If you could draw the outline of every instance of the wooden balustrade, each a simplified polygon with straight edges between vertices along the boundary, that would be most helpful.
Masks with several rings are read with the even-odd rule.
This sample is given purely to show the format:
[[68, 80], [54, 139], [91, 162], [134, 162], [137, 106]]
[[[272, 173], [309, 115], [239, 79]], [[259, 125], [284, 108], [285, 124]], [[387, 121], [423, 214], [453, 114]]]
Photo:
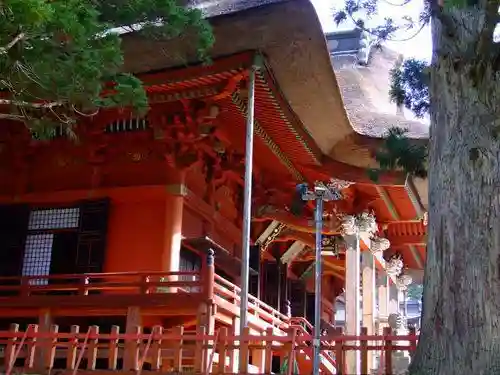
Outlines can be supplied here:
[[202, 292], [204, 285], [200, 272], [151, 272], [145, 273], [119, 272], [117, 273], [109, 273], [53, 275], [44, 275], [13, 277], [0, 277], [0, 297], [40, 295], [86, 295], [100, 293], [115, 293], [148, 294], [169, 293], [170, 291], [190, 293]]
[[[143, 333], [139, 327], [132, 333], [124, 334], [119, 332], [119, 327], [113, 326], [110, 332], [105, 333], [100, 331], [98, 326], [93, 326], [81, 333], [79, 326], [73, 326], [70, 332], [60, 332], [57, 326], [53, 325], [49, 332], [41, 332], [36, 325], [28, 326], [25, 331], [20, 331], [18, 324], [12, 324], [10, 331], [0, 331], [0, 358], [3, 358], [3, 372], [10, 375], [15, 371], [30, 371], [58, 369], [75, 374], [77, 370], [97, 371], [102, 370], [148, 372], [174, 372], [193, 371], [199, 374], [242, 374], [246, 372], [234, 372], [229, 367], [236, 349], [241, 350], [240, 358], [246, 358], [239, 369], [253, 367], [247, 363], [250, 353], [254, 353], [253, 360], [259, 357], [259, 364], [253, 373], [269, 373], [273, 355], [279, 355], [299, 362], [312, 360], [300, 354], [310, 352], [312, 339], [310, 334], [298, 334], [296, 329], [290, 328], [287, 335], [275, 335], [270, 327], [263, 336], [249, 335], [249, 328], [240, 335], [231, 335], [224, 326], [211, 335], [206, 335], [202, 327], [196, 333], [184, 331], [182, 326], [167, 331], [161, 327], [154, 327], [150, 333]], [[392, 375], [391, 353], [396, 350], [414, 351], [418, 337], [413, 334], [406, 336], [392, 336], [387, 329], [384, 335], [373, 335], [351, 336], [343, 335], [339, 329], [336, 333], [323, 336], [324, 342], [330, 342], [329, 346], [322, 344], [322, 354], [335, 364], [337, 373], [345, 374], [345, 352], [351, 350], [361, 350], [362, 374], [368, 373], [367, 364], [368, 352], [373, 351], [382, 352], [384, 360], [380, 374]], [[348, 345], [347, 342], [358, 342], [358, 345]], [[406, 341], [408, 345], [399, 345]]]
[[[283, 314], [276, 309], [265, 303], [250, 294], [248, 297], [248, 314], [250, 320], [254, 317], [264, 321], [273, 327], [284, 331], [288, 326], [290, 318]], [[223, 278], [216, 274], [214, 276], [215, 281], [214, 286], [214, 295], [220, 299], [215, 302], [221, 305], [225, 303], [232, 305], [235, 312], [239, 314], [239, 308], [241, 301], [241, 288]]]

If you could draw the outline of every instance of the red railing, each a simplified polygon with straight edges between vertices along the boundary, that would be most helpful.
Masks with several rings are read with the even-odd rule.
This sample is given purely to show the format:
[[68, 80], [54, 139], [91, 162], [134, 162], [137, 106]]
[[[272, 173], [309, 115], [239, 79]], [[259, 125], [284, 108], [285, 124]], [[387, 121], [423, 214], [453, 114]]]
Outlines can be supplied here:
[[[44, 296], [77, 296], [123, 294], [132, 294], [136, 295], [173, 293], [200, 294], [200, 301], [211, 300], [233, 316], [238, 316], [241, 299], [241, 289], [213, 272], [213, 266], [209, 266], [201, 272], [128, 272], [73, 274], [25, 276], [19, 277], [0, 277], [0, 300], [6, 300], [15, 297]], [[250, 323], [254, 322], [261, 327], [263, 332], [269, 325], [283, 331], [288, 325], [288, 317], [256, 298], [250, 295], [248, 306]]]
[[[40, 332], [37, 325], [30, 326], [25, 332], [19, 331], [19, 326], [14, 323], [9, 331], [0, 331], [0, 355], [3, 359], [5, 372], [18, 371], [48, 370], [59, 368], [76, 372], [79, 367], [89, 370], [118, 370], [118, 359], [123, 359], [123, 371], [145, 372], [142, 367], [147, 360], [152, 371], [164, 372], [173, 371], [179, 373], [189, 368], [200, 374], [246, 374], [250, 365], [260, 373], [271, 373], [272, 355], [280, 355], [292, 359], [297, 358], [297, 351], [310, 351], [312, 335], [297, 335], [295, 329], [290, 329], [287, 335], [272, 334], [272, 327], [267, 328], [266, 335], [250, 335], [248, 327], [241, 335], [230, 335], [227, 328], [223, 327], [216, 334], [206, 335], [201, 327], [197, 333], [186, 333], [181, 326], [168, 331], [160, 327], [154, 327], [151, 333], [143, 333], [139, 327], [133, 333], [121, 334], [118, 326], [113, 326], [110, 333], [101, 333], [98, 326], [92, 326], [82, 334], [78, 326], [72, 326], [71, 332], [59, 332], [58, 326], [52, 325], [49, 332]], [[384, 335], [374, 335], [350, 336], [339, 334], [325, 335], [325, 341], [333, 343], [333, 348], [321, 346], [321, 350], [333, 350], [336, 358], [336, 372], [345, 374], [345, 352], [355, 350], [361, 352], [361, 373], [367, 373], [368, 352], [376, 350], [383, 352], [383, 361], [380, 374], [392, 375], [392, 352], [397, 350], [414, 351], [418, 339], [417, 335], [399, 336], [390, 335], [386, 328]], [[236, 368], [230, 368], [228, 364], [234, 360], [233, 355], [238, 349], [240, 361]], [[106, 359], [106, 365], [97, 366], [97, 358]], [[251, 354], [254, 363], [258, 357], [258, 364], [247, 362]], [[357, 341], [358, 345], [346, 344]], [[408, 345], [399, 345], [405, 341]]]
[[[314, 333], [314, 327], [309, 321], [302, 317], [291, 317], [290, 320], [291, 327], [298, 327], [298, 335], [307, 335], [312, 336]], [[321, 360], [329, 363], [330, 365], [335, 367], [336, 365], [335, 359], [332, 357], [331, 352], [334, 348], [334, 343], [328, 341], [323, 339], [320, 344], [327, 350], [321, 353]], [[309, 355], [312, 359], [313, 352], [311, 349], [305, 352]], [[341, 333], [339, 330], [338, 332], [340, 335]]]
[[99, 273], [55, 275], [45, 275], [14, 277], [0, 277], [0, 296], [21, 296], [58, 294], [79, 295], [88, 295], [94, 292], [107, 293], [120, 293], [143, 294], [178, 292], [200, 292], [204, 284], [200, 272], [150, 272], [146, 273], [126, 272], [116, 273]]
[[[276, 329], [283, 330], [287, 328], [289, 323], [289, 318], [274, 308], [251, 295], [248, 295], [248, 317], [250, 322], [254, 318], [260, 319]], [[231, 310], [237, 314], [239, 314], [239, 309], [241, 301], [241, 288], [233, 284], [220, 276], [215, 274], [214, 292], [215, 302], [223, 308], [231, 306]]]

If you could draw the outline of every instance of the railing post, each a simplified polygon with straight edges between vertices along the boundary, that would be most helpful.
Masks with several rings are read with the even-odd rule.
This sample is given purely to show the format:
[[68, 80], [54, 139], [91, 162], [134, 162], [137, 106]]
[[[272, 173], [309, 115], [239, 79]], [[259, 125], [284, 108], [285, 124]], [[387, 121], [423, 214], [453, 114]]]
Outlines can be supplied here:
[[[134, 339], [126, 338], [125, 341], [125, 349], [123, 361], [123, 366], [125, 371], [137, 370], [137, 356], [138, 338]], [[126, 329], [125, 333], [131, 335], [137, 335], [141, 332], [140, 327], [142, 323], [141, 320], [141, 311], [139, 307], [132, 306], [128, 308], [127, 314]]]
[[173, 371], [181, 373], [180, 372], [182, 371], [183, 355], [183, 340], [184, 328], [183, 326], [179, 326], [174, 328], [172, 333], [175, 335], [179, 335], [182, 337], [181, 338], [178, 342], [174, 343], [173, 369]]
[[271, 327], [267, 327], [265, 333], [266, 340], [265, 343], [265, 358], [264, 373], [266, 374], [270, 374], [272, 369], [273, 350], [272, 345], [273, 344], [272, 340], [273, 332], [273, 328]]
[[288, 368], [287, 373], [288, 375], [292, 375], [293, 374], [293, 370], [295, 366], [296, 361], [295, 356], [295, 349], [297, 333], [297, 329], [295, 328], [288, 328], [288, 333], [291, 337], [291, 341], [289, 345], [288, 358]]
[[206, 335], [206, 331], [204, 326], [198, 326], [196, 332], [195, 351], [194, 366], [194, 370], [197, 374], [200, 373], [205, 366], [206, 351], [207, 349], [204, 344], [205, 340], [199, 337]]
[[206, 278], [204, 283], [205, 289], [205, 296], [208, 301], [212, 301], [214, 295], [215, 273], [215, 268], [214, 251], [210, 248], [207, 253], [206, 268], [204, 277]]
[[36, 353], [38, 341], [38, 335], [39, 329], [38, 325], [31, 325], [26, 329], [30, 329], [29, 335], [27, 335], [27, 341], [28, 341], [26, 353], [25, 363], [24, 367], [27, 369], [32, 369], [35, 367], [35, 363]]
[[240, 334], [239, 346], [240, 350], [239, 351], [240, 356], [239, 357], [239, 374], [248, 374], [249, 356], [249, 344], [250, 328], [246, 326]]
[[[361, 356], [361, 373], [363, 374], [367, 374], [369, 373], [368, 364], [368, 355], [369, 357], [368, 348], [368, 340], [366, 339], [362, 339], [358, 342], [360, 342], [360, 348], [361, 353], [360, 358]], [[366, 327], [362, 327], [361, 330], [361, 336], [367, 336], [368, 334], [368, 328]]]
[[414, 326], [409, 328], [409, 335], [411, 336], [411, 340], [409, 340], [410, 347], [409, 354], [410, 352], [410, 357], [412, 360], [415, 353], [417, 344], [416, 330]]
[[385, 368], [385, 375], [392, 375], [393, 371], [392, 370], [392, 361], [393, 345], [392, 340], [388, 339], [387, 340], [387, 336], [391, 336], [392, 334], [392, 329], [389, 327], [384, 327], [384, 332], [383, 330], [384, 338], [384, 346]]
[[54, 362], [56, 353], [57, 341], [57, 334], [59, 331], [58, 325], [51, 325], [50, 330], [49, 328], [49, 333], [52, 337], [47, 338], [45, 345], [44, 356], [43, 361], [44, 359], [44, 369], [52, 369]]
[[[44, 337], [38, 341], [38, 350], [36, 351], [35, 362], [34, 367], [38, 370], [46, 370], [47, 368], [46, 358], [48, 357], [48, 352], [52, 345], [51, 341], [48, 337]], [[49, 309], [43, 309], [39, 311], [38, 323], [39, 329], [41, 333], [45, 335], [49, 334], [52, 324], [52, 319], [51, 314]]]
[[95, 325], [90, 327], [89, 332], [88, 344], [87, 353], [87, 370], [96, 370], [96, 364], [98, 347], [98, 343], [99, 327]]
[[163, 331], [163, 327], [159, 326], [153, 326], [153, 335], [151, 347], [151, 369], [154, 371], [159, 371], [162, 366], [161, 346]]
[[72, 338], [68, 340], [67, 354], [66, 359], [66, 366], [68, 370], [74, 370], [76, 364], [78, 344], [78, 340], [79, 328], [81, 328], [77, 325], [72, 325], [71, 328], [71, 332]]
[[217, 371], [221, 374], [225, 374], [227, 368], [226, 364], [226, 360], [228, 356], [227, 343], [228, 330], [227, 327], [221, 327], [219, 330], [219, 337], [217, 346], [217, 350], [219, 358], [218, 363], [218, 367]]
[[[230, 351], [230, 355], [229, 362], [230, 366], [229, 373], [238, 373], [238, 369], [239, 370], [238, 366], [240, 355], [239, 349], [236, 346], [237, 344], [239, 348], [240, 343], [236, 340], [234, 341], [233, 342], [233, 347]], [[240, 334], [240, 330], [239, 317], [233, 317], [232, 322], [231, 331], [232, 329], [232, 335], [235, 336], [239, 336]]]
[[[10, 374], [15, 365], [16, 357], [17, 341], [17, 337], [13, 336], [15, 337], [9, 338], [7, 345], [5, 349], [4, 364], [7, 374]], [[19, 324], [11, 324], [9, 333], [16, 334], [19, 332]]]
[[120, 331], [120, 327], [114, 324], [111, 328], [111, 332], [112, 338], [110, 338], [108, 345], [108, 370], [112, 370], [115, 371], [117, 367], [118, 353], [119, 337]]
[[343, 348], [344, 344], [343, 337], [343, 332], [342, 328], [338, 327], [334, 329], [335, 339], [335, 354], [337, 369], [337, 374], [342, 375], [346, 374], [345, 361], [345, 354]]

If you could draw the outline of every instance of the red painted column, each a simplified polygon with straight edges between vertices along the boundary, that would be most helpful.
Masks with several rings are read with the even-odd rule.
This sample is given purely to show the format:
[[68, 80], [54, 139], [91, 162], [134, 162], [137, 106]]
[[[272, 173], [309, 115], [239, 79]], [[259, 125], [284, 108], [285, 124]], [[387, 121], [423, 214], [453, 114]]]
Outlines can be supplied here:
[[182, 192], [183, 187], [180, 183], [179, 185], [173, 185], [169, 187], [170, 192], [166, 196], [164, 243], [164, 248], [162, 260], [163, 270], [167, 272], [179, 271], [180, 254], [182, 235], [182, 229], [183, 209], [184, 199]]

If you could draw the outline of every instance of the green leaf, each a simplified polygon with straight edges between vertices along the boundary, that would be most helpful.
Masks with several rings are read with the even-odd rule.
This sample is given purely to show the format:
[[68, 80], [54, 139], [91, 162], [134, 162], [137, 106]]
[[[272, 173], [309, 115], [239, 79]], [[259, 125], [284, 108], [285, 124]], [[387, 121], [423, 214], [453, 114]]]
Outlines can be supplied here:
[[[189, 9], [171, 0], [115, 0], [107, 1], [71, 0], [3, 0], [0, 5], [0, 89], [7, 92], [7, 98], [12, 101], [11, 111], [22, 119], [36, 139], [47, 139], [53, 137], [55, 127], [62, 126], [66, 134], [71, 134], [79, 114], [90, 109], [94, 112], [101, 107], [129, 107], [139, 114], [145, 114], [148, 109], [147, 96], [140, 80], [132, 75], [123, 73], [124, 61], [120, 37], [115, 33], [107, 32], [114, 27], [141, 24], [143, 28], [141, 34], [160, 39], [176, 37], [184, 33], [195, 35], [200, 58], [204, 58], [213, 43], [213, 36], [208, 22], [202, 18], [201, 12], [195, 9]], [[48, 104], [43, 109], [41, 103]]]

